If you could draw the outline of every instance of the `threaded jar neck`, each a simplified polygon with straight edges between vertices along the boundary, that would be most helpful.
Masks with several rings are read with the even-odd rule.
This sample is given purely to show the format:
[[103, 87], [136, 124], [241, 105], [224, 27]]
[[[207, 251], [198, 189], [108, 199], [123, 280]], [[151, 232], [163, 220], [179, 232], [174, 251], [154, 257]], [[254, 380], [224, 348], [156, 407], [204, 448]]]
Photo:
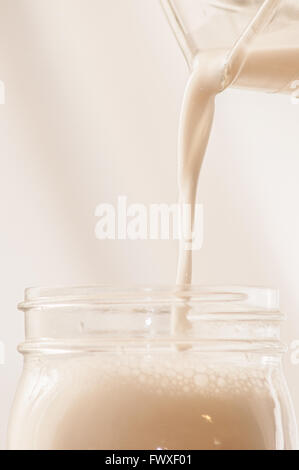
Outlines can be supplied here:
[[[279, 311], [279, 296], [276, 290], [252, 287], [203, 287], [191, 286], [119, 288], [104, 286], [90, 286], [86, 287], [26, 289], [25, 300], [19, 304], [19, 309], [25, 312], [26, 341], [19, 348], [22, 353], [35, 351], [48, 352], [83, 350], [94, 351], [112, 350], [120, 348], [131, 349], [159, 349], [171, 348], [175, 344], [182, 344], [198, 351], [267, 351], [271, 354], [278, 354], [283, 350], [280, 341], [280, 326], [283, 316]], [[171, 321], [174, 309], [184, 309], [190, 326], [186, 332], [174, 335], [171, 329]]]

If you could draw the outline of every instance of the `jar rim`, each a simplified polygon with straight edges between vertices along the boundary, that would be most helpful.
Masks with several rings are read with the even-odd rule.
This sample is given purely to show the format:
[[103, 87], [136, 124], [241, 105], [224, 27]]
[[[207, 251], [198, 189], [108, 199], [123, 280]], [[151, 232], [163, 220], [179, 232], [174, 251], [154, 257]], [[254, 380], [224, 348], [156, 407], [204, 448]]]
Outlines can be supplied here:
[[157, 303], [161, 304], [165, 303], [174, 305], [186, 302], [200, 305], [209, 303], [217, 306], [217, 311], [221, 311], [221, 305], [226, 306], [223, 311], [227, 312], [230, 305], [238, 304], [244, 312], [279, 312], [279, 291], [272, 288], [234, 285], [230, 286], [211, 286], [186, 285], [182, 286], [174, 285], [135, 285], [128, 286], [106, 285], [86, 285], [88, 286], [42, 287], [32, 287], [25, 290], [24, 302], [19, 303], [18, 308], [23, 311], [38, 308], [73, 307], [80, 307], [105, 304], [115, 305], [119, 304], [128, 305]]
[[[93, 351], [121, 348], [129, 349], [148, 348], [166, 348], [174, 344], [191, 345], [199, 350], [244, 351], [265, 351], [269, 354], [280, 353], [281, 349], [280, 336], [280, 323], [285, 316], [278, 309], [278, 290], [259, 287], [221, 286], [136, 286], [125, 287], [98, 285], [99, 286], [32, 288], [25, 290], [25, 300], [18, 307], [25, 312], [26, 342], [18, 349], [22, 352], [37, 350], [56, 351], [73, 351], [79, 349]], [[173, 333], [173, 321], [175, 313], [185, 311], [188, 327], [186, 331]]]

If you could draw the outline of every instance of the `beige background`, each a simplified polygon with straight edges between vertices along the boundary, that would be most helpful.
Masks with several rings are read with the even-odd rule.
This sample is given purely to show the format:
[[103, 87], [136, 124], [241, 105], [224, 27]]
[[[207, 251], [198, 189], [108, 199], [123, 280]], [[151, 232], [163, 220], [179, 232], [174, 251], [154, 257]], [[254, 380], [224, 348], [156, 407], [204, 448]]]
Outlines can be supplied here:
[[[175, 280], [176, 246], [175, 242], [99, 242], [94, 237], [94, 209], [99, 202], [115, 202], [118, 195], [127, 195], [130, 203], [176, 202], [176, 138], [180, 105], [188, 72], [182, 56], [156, 0], [0, 0], [0, 79], [6, 84], [6, 105], [0, 105], [0, 208], [1, 212], [0, 251], [1, 310], [0, 319], [0, 339], [5, 343], [6, 361], [0, 368], [0, 447], [3, 446], [8, 413], [22, 363], [15, 346], [23, 338], [23, 317], [16, 310], [16, 303], [22, 299], [24, 287], [32, 285], [107, 283], [171, 283]], [[287, 344], [299, 338], [299, 244], [298, 200], [299, 196], [299, 147], [298, 132], [299, 106], [292, 105], [288, 97], [230, 91], [219, 97], [216, 119], [200, 185], [199, 201], [205, 204], [205, 241], [203, 249], [195, 255], [195, 282], [253, 284], [280, 287], [282, 308], [288, 317], [283, 336]], [[288, 379], [299, 418], [299, 366], [292, 365], [288, 353], [285, 360]]]

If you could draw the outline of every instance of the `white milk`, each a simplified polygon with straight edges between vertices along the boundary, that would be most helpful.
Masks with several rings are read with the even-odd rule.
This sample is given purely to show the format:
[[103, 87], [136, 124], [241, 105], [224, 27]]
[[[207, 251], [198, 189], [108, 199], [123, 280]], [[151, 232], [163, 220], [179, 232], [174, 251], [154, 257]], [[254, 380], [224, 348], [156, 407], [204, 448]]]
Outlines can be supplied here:
[[51, 450], [110, 449], [120, 450], [157, 449], [263, 450], [276, 448], [276, 425], [271, 380], [267, 381], [266, 374], [261, 366], [249, 368], [210, 365], [199, 362], [196, 354], [191, 354], [189, 358], [184, 354], [152, 355], [151, 360], [139, 354], [115, 356], [101, 353], [100, 357], [88, 355], [84, 357], [65, 357], [63, 361], [49, 356], [39, 368], [37, 364], [27, 364], [27, 370], [20, 386], [9, 435], [9, 449]]

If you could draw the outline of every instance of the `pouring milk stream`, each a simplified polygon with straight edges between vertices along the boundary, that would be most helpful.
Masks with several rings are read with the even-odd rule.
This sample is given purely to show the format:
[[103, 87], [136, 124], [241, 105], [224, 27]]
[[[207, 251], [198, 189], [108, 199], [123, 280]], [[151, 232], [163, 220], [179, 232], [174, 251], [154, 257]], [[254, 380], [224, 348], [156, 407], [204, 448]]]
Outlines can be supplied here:
[[[180, 121], [178, 144], [178, 174], [179, 202], [182, 214], [184, 205], [191, 207], [191, 227], [193, 231], [194, 219], [194, 213], [198, 183], [199, 178], [213, 122], [216, 95], [223, 91], [237, 79], [247, 58], [252, 39], [269, 23], [280, 4], [280, 0], [265, 0], [259, 10], [231, 51], [221, 50], [210, 50], [200, 53], [195, 61], [193, 71], [187, 84], [184, 96]], [[192, 250], [186, 250], [186, 240], [181, 235], [176, 282], [178, 286], [188, 286], [192, 280]], [[172, 327], [172, 334], [182, 334], [188, 327], [187, 313], [189, 308], [185, 305], [173, 308]], [[260, 67], [264, 67], [263, 54], [260, 50], [258, 53], [251, 53], [248, 69], [250, 75]], [[269, 60], [275, 60], [280, 56], [273, 51]]]

